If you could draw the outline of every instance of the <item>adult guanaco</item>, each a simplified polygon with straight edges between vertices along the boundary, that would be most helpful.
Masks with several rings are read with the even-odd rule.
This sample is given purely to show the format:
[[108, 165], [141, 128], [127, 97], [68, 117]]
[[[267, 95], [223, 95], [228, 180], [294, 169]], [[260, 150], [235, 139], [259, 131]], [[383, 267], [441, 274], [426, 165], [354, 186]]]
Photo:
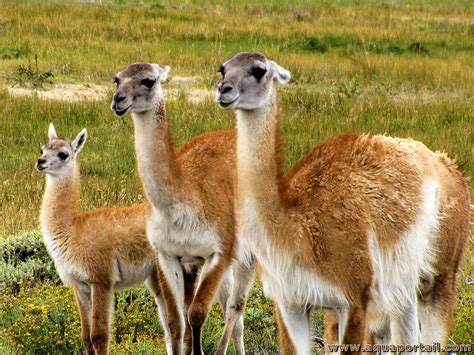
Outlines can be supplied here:
[[[244, 52], [233, 57], [221, 66], [222, 80], [218, 86], [216, 99], [221, 108], [235, 110], [237, 125], [237, 186], [236, 201], [237, 227], [243, 237], [241, 243], [252, 251], [263, 270], [264, 290], [276, 304], [283, 352], [305, 354], [310, 352], [309, 317], [311, 308], [315, 306], [331, 309], [338, 315], [339, 343], [362, 344], [366, 330], [373, 331], [388, 319], [390, 327], [390, 342], [396, 344], [414, 344], [419, 342], [419, 328], [423, 342], [445, 341], [454, 302], [456, 280], [469, 232], [470, 208], [468, 183], [465, 174], [446, 155], [432, 152], [421, 143], [412, 140], [365, 134], [344, 134], [317, 145], [285, 175], [282, 171], [281, 140], [278, 125], [278, 110], [274, 83], [287, 83], [290, 79], [290, 73], [260, 53]], [[441, 252], [447, 259], [437, 257]]]
[[[233, 206], [235, 177], [235, 131], [220, 131], [208, 133], [195, 137], [178, 150], [174, 150], [161, 84], [167, 77], [170, 68], [148, 63], [134, 63], [117, 73], [115, 79], [117, 87], [112, 103], [112, 109], [119, 117], [131, 112], [135, 130], [135, 145], [138, 163], [138, 169], [146, 195], [152, 207], [152, 211], [148, 224], [147, 233], [150, 241], [157, 253], [164, 276], [161, 280], [169, 314], [168, 318], [173, 339], [189, 339], [185, 336], [186, 322], [190, 325], [192, 332], [192, 349], [194, 354], [202, 354], [201, 329], [216, 293], [225, 314], [225, 328], [216, 353], [225, 354], [229, 338], [232, 335], [237, 354], [244, 354], [243, 333], [243, 313], [246, 297], [254, 276], [253, 258], [240, 249], [237, 241]], [[199, 273], [196, 289], [189, 292], [190, 297], [185, 297], [185, 280], [196, 278]], [[173, 345], [173, 353], [179, 354], [183, 349], [183, 341], [176, 341]], [[184, 352], [191, 351], [188, 341], [184, 341]], [[235, 263], [235, 278], [231, 270]]]

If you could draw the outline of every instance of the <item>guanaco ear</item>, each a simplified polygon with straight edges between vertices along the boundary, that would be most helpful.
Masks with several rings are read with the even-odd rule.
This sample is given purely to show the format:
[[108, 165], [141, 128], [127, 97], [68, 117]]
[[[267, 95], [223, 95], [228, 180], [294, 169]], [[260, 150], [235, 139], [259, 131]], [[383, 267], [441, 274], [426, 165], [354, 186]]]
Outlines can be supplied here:
[[289, 71], [285, 69], [273, 61], [269, 61], [270, 65], [273, 69], [273, 79], [279, 83], [280, 84], [285, 84], [291, 79], [291, 75]]
[[80, 152], [83, 147], [85, 142], [87, 138], [87, 130], [84, 128], [76, 137], [72, 142], [71, 144], [74, 151], [76, 153]]
[[57, 134], [54, 126], [53, 123], [50, 123], [48, 130], [48, 134], [49, 140], [59, 139]]
[[161, 67], [157, 64], [152, 64], [152, 65], [158, 72], [159, 73], [158, 80], [161, 82], [165, 81], [168, 77], [169, 72], [171, 68], [170, 67], [170, 66]]

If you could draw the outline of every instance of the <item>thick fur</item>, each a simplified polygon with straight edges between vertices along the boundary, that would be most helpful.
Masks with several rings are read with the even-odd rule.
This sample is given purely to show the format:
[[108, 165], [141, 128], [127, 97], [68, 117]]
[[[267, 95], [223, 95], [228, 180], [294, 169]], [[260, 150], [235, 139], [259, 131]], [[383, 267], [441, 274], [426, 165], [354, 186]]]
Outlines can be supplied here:
[[[82, 334], [87, 354], [106, 354], [108, 349], [110, 321], [113, 308], [113, 292], [118, 289], [126, 288], [146, 282], [160, 307], [161, 317], [166, 329], [167, 322], [163, 320], [165, 312], [162, 303], [162, 297], [158, 279], [159, 265], [155, 261], [155, 256], [146, 236], [146, 222], [150, 214], [150, 208], [148, 204], [135, 205], [127, 208], [118, 208], [102, 209], [85, 212], [77, 212], [76, 206], [79, 195], [79, 174], [75, 160], [67, 163], [73, 167], [68, 172], [55, 176], [48, 175], [41, 213], [41, 227], [47, 249], [54, 261], [58, 273], [63, 283], [74, 286], [76, 298], [81, 319]], [[43, 149], [52, 152], [63, 146], [69, 146], [67, 142], [58, 139], [49, 143]]]
[[[435, 172], [435, 180], [440, 184], [437, 228], [430, 235], [428, 251], [425, 255], [416, 255], [417, 260], [404, 266], [409, 269], [418, 264], [423, 268], [418, 280], [418, 300], [417, 305], [421, 335], [419, 341], [428, 344], [435, 342], [446, 343], [452, 321], [457, 292], [457, 281], [463, 254], [468, 240], [470, 215], [469, 194], [468, 180], [464, 172], [450, 159], [443, 154], [430, 152], [428, 158], [419, 164], [425, 164], [432, 165]], [[371, 315], [368, 321], [369, 327], [366, 343], [371, 343], [373, 338], [377, 342], [387, 343], [390, 339], [390, 323], [386, 314], [384, 315], [379, 304], [379, 309], [371, 309]], [[337, 337], [337, 318], [326, 317], [325, 340], [332, 345]], [[398, 288], [403, 285], [403, 280], [392, 274], [400, 270], [392, 267], [390, 275], [385, 275], [382, 280], [389, 280]], [[397, 140], [405, 144], [409, 143], [422, 150], [427, 150], [419, 143], [411, 141]], [[415, 233], [412, 238], [407, 239], [408, 244], [405, 250], [416, 247], [411, 242], [417, 239]], [[374, 255], [374, 263], [375, 267], [380, 267], [380, 260]], [[385, 304], [390, 304], [389, 308], [398, 303], [387, 300]]]
[[[419, 142], [380, 136], [358, 134], [342, 135], [319, 144], [285, 176], [283, 176], [278, 135], [276, 93], [273, 87], [276, 70], [259, 54], [241, 53], [223, 65], [224, 80], [219, 84], [217, 100], [224, 107], [232, 107], [237, 112], [237, 164], [238, 178], [237, 211], [239, 228], [262, 268], [265, 287], [270, 296], [278, 305], [279, 322], [285, 323], [286, 331], [279, 333], [291, 338], [296, 353], [307, 353], [309, 343], [292, 334], [292, 327], [306, 327], [307, 310], [313, 305], [333, 309], [339, 316], [339, 343], [363, 344], [367, 320], [390, 319], [392, 341], [404, 343], [418, 342], [417, 293], [422, 280], [435, 280], [439, 274], [440, 246], [454, 237], [441, 242], [444, 212], [452, 206], [461, 213], [459, 230], [452, 265], [459, 264], [466, 241], [469, 217], [469, 199], [466, 179], [446, 157], [432, 152]], [[252, 65], [268, 68], [263, 78], [252, 78]], [[456, 278], [450, 277], [452, 287]], [[282, 344], [284, 351], [289, 344]]]
[[[235, 179], [235, 131], [212, 132], [194, 138], [177, 151], [173, 149], [172, 140], [159, 81], [163, 79], [152, 64], [132, 64], [117, 75], [119, 83], [112, 106], [116, 113], [131, 112], [135, 128], [135, 142], [139, 173], [152, 208], [147, 230], [149, 239], [159, 256], [164, 275], [163, 288], [170, 291], [165, 297], [166, 302], [175, 313], [169, 315], [173, 337], [183, 337], [185, 325], [189, 322], [192, 332], [192, 347], [195, 354], [201, 354], [201, 329], [220, 286], [231, 289], [224, 292], [230, 300], [223, 301], [226, 325], [217, 353], [225, 353], [229, 337], [232, 336], [238, 352], [243, 354], [242, 319], [246, 296], [253, 278], [253, 268], [243, 262], [236, 265], [236, 272], [244, 276], [226, 282], [222, 280], [231, 271], [232, 261], [238, 258], [236, 232], [233, 204]], [[184, 304], [185, 287], [183, 280], [187, 271], [196, 267], [200, 269], [199, 279], [190, 306]], [[156, 84], [148, 91], [143, 91], [141, 79], [151, 76], [156, 78]], [[181, 348], [178, 344], [172, 349], [173, 353], [181, 353]], [[234, 329], [235, 322], [241, 325]]]

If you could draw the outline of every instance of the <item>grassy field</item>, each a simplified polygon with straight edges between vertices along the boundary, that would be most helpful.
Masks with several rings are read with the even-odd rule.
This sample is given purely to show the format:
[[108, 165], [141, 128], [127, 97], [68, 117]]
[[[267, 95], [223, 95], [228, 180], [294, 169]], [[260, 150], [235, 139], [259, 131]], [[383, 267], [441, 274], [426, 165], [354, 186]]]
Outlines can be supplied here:
[[[462, 163], [470, 177], [474, 177], [474, 7], [471, 1], [321, 1], [316, 4], [312, 1], [132, 1], [108, 0], [93, 4], [71, 1], [0, 1], [0, 169], [3, 179], [0, 189], [0, 236], [2, 256], [0, 263], [0, 351], [78, 352], [81, 348], [77, 315], [69, 289], [59, 284], [38, 232], [38, 214], [45, 178], [33, 169], [40, 147], [46, 140], [48, 123], [53, 121], [60, 135], [73, 137], [85, 126], [89, 132], [89, 140], [80, 158], [82, 174], [81, 210], [109, 206], [125, 206], [144, 199], [136, 171], [131, 118], [115, 118], [109, 108], [111, 94], [105, 99], [73, 103], [12, 96], [7, 89], [13, 85], [33, 86], [41, 73], [54, 74], [44, 86], [45, 90], [55, 83], [102, 84], [112, 88], [113, 74], [130, 62], [147, 61], [172, 66], [171, 77], [194, 77], [193, 82], [172, 80], [163, 85], [179, 92], [166, 102], [177, 147], [204, 131], [233, 128], [233, 114], [218, 109], [211, 97], [195, 101], [190, 86], [211, 92], [218, 79], [217, 69], [220, 63], [240, 50], [259, 50], [292, 72], [292, 82], [279, 90], [287, 166], [291, 166], [309, 150], [316, 142], [346, 131], [381, 133], [421, 140], [431, 149], [445, 151]], [[140, 288], [117, 295], [113, 352], [159, 352], [163, 345], [155, 308], [144, 290]], [[246, 315], [246, 341], [250, 351], [275, 351], [277, 342], [270, 304], [256, 285]], [[470, 304], [473, 291], [465, 280], [474, 274], [472, 236], [460, 283], [459, 301], [451, 339], [457, 343], [473, 343], [474, 308]], [[207, 353], [212, 351], [222, 326], [220, 311], [214, 309], [206, 328], [204, 345]], [[317, 315], [314, 324], [320, 334], [320, 320]], [[35, 55], [38, 59], [38, 74], [36, 70]], [[31, 64], [30, 74], [24, 74]]]

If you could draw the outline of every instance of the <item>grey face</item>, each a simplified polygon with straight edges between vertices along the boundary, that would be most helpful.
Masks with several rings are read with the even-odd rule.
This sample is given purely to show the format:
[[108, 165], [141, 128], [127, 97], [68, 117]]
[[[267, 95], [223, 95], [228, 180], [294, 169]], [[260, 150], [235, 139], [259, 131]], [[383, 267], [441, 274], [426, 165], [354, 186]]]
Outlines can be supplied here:
[[111, 108], [117, 116], [122, 116], [129, 112], [144, 112], [152, 110], [157, 100], [163, 99], [163, 96], [160, 82], [166, 80], [170, 67], [161, 68], [158, 64], [138, 63], [128, 65], [123, 71], [117, 73], [114, 80], [117, 87], [112, 100]]
[[54, 175], [58, 174], [68, 166], [73, 159], [74, 155], [72, 147], [70, 143], [64, 140], [60, 139], [57, 139], [50, 141], [42, 147], [40, 151], [41, 155], [36, 164], [36, 167], [40, 172], [47, 173]]
[[243, 52], [236, 55], [222, 65], [219, 70], [223, 77], [222, 81], [218, 84], [217, 89], [216, 100], [220, 107], [226, 109], [238, 109], [251, 110], [256, 109], [265, 105], [273, 88], [273, 82], [285, 83], [289, 81], [291, 76], [289, 72], [274, 62], [267, 59], [263, 54], [256, 52]]
[[83, 147], [87, 137], [87, 132], [84, 128], [72, 142], [58, 138], [54, 127], [51, 123], [48, 132], [49, 138], [49, 142], [43, 146], [40, 151], [41, 155], [36, 164], [37, 170], [43, 173], [54, 175], [63, 175], [72, 171], [76, 155]]

